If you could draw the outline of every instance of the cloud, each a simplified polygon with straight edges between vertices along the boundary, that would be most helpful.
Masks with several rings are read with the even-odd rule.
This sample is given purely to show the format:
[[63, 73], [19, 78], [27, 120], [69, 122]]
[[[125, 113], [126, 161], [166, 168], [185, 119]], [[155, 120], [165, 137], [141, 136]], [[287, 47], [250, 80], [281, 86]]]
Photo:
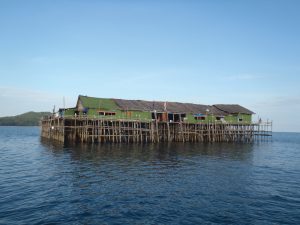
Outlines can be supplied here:
[[269, 119], [273, 120], [274, 124], [274, 131], [289, 131], [300, 132], [299, 123], [300, 125], [300, 116], [299, 118], [300, 110], [300, 96], [274, 96], [265, 100], [254, 103], [251, 108], [255, 109], [258, 113], [257, 117], [258, 116], [264, 119]]
[[[63, 107], [63, 96], [55, 93], [49, 93], [41, 91], [24, 89], [23, 88], [9, 87], [0, 87], [0, 103], [3, 107], [0, 112], [0, 116], [4, 116], [15, 115], [26, 112], [31, 111], [51, 111], [51, 110], [55, 104], [56, 108]], [[66, 102], [69, 103], [71, 102], [67, 96], [66, 98]]]
[[[266, 108], [281, 108], [285, 110], [287, 110], [291, 108], [299, 108], [300, 110], [300, 96], [277, 96], [270, 98], [265, 101], [261, 101], [256, 104], [258, 106]], [[299, 111], [298, 113], [300, 113]]]
[[42, 56], [34, 56], [30, 58], [27, 59], [26, 63], [32, 64], [35, 65], [48, 65], [66, 63], [75, 63], [79, 61], [79, 59], [72, 57], [65, 58], [62, 56], [44, 56], [40, 55]]
[[39, 91], [30, 90], [21, 88], [9, 87], [0, 87], [0, 98], [12, 98], [29, 99], [33, 99], [36, 101], [47, 101], [56, 99], [56, 96], [51, 94]]
[[50, 63], [50, 59], [46, 57], [38, 56], [36, 57], [34, 57], [30, 59], [30, 62], [38, 64], [48, 64]]
[[255, 80], [260, 79], [265, 77], [261, 75], [245, 74], [240, 74], [242, 75], [228, 76], [225, 78], [228, 80]]

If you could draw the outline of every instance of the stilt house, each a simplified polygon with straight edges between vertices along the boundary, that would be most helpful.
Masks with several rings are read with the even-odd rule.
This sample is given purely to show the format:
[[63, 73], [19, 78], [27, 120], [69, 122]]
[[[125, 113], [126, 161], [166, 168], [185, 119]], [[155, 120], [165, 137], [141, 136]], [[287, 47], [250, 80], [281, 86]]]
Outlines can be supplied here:
[[130, 100], [107, 98], [98, 98], [79, 95], [76, 106], [77, 107], [65, 109], [60, 109], [61, 116], [84, 116], [96, 118], [113, 118], [118, 119], [149, 120], [166, 121], [175, 123], [179, 122], [198, 123], [216, 122], [219, 123], [251, 123], [253, 112], [237, 104], [224, 104], [206, 105], [187, 103], [155, 101]]

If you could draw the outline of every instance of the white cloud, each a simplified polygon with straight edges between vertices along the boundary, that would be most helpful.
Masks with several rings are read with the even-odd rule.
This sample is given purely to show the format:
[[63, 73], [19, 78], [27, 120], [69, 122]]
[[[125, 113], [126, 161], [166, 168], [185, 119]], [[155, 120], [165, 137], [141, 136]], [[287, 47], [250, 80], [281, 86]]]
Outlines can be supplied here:
[[32, 58], [31, 57], [30, 62], [31, 62], [35, 64], [49, 64], [51, 61], [49, 58], [41, 56], [37, 56]]
[[260, 79], [265, 77], [261, 75], [247, 74], [239, 74], [241, 75], [227, 76], [226, 79], [229, 80], [255, 80]]
[[289, 131], [300, 132], [300, 119], [299, 115], [300, 113], [300, 96], [275, 96], [263, 101], [258, 102], [252, 105], [252, 108], [258, 112], [258, 116], [262, 117], [264, 119], [268, 119], [273, 120], [274, 126], [274, 131]]
[[[63, 106], [63, 97], [58, 94], [54, 93], [49, 93], [41, 91], [30, 90], [21, 88], [9, 87], [0, 87], [0, 104], [4, 107], [2, 107], [0, 112], [0, 116], [6, 116], [15, 115], [26, 112], [31, 111], [51, 111], [54, 105], [56, 105], [56, 109]], [[67, 103], [71, 102], [68, 97], [65, 98]], [[66, 106], [69, 107], [69, 104]]]
[[[274, 96], [264, 101], [258, 102], [257, 105], [260, 106], [274, 109], [275, 108], [280, 108], [284, 110], [289, 110], [289, 108], [296, 108], [300, 110], [300, 96]], [[300, 113], [299, 111], [298, 113]]]

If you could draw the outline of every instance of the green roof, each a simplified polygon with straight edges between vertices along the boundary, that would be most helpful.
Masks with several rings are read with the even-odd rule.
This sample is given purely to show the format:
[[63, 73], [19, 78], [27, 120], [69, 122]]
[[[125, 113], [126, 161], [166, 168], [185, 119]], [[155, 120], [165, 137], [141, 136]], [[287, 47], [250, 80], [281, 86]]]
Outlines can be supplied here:
[[79, 95], [77, 104], [76, 108], [78, 109], [79, 107], [78, 103], [81, 103], [83, 108], [90, 109], [98, 110], [121, 111], [125, 110], [142, 111], [151, 111], [155, 110], [160, 111], [166, 111], [166, 109], [171, 112], [184, 113], [196, 113], [220, 115], [237, 114], [254, 114], [253, 112], [239, 105], [235, 104], [218, 104], [210, 106], [211, 105], [204, 105], [188, 103], [171, 102], [153, 101], [133, 100], [129, 100], [106, 98], [101, 98]]
[[79, 98], [83, 106], [83, 107], [91, 109], [97, 109], [114, 110], [118, 110], [120, 109], [116, 104], [114, 100], [107, 98], [99, 98], [84, 96], [80, 95]]

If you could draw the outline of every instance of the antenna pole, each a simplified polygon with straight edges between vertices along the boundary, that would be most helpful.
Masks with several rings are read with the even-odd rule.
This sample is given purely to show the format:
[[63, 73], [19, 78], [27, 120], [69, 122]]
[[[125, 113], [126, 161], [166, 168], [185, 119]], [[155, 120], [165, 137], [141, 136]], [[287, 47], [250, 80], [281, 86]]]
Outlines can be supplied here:
[[63, 96], [63, 107], [65, 111], [65, 104], [66, 106], [65, 100], [65, 96]]

